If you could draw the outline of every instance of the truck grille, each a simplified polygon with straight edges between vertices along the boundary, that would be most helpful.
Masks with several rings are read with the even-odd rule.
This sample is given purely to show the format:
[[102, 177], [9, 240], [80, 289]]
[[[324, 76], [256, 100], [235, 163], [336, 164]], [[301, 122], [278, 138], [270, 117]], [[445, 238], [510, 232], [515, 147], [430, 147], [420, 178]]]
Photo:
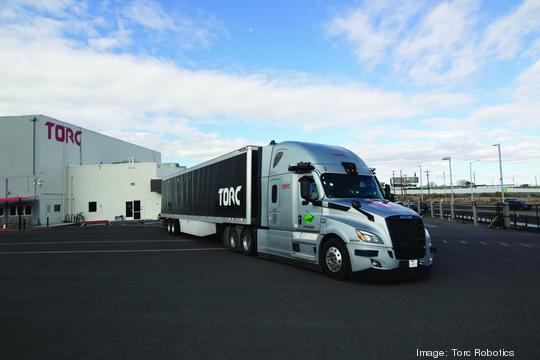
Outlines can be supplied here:
[[425, 257], [425, 232], [422, 218], [414, 216], [391, 216], [386, 218], [386, 222], [389, 230], [396, 258], [402, 260], [409, 259], [419, 259]]

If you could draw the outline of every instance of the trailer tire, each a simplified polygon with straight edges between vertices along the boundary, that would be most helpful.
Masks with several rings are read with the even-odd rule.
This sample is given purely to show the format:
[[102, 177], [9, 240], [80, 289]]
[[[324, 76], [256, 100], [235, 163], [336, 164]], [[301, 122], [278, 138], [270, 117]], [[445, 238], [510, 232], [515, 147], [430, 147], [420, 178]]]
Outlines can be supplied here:
[[178, 219], [174, 219], [173, 221], [172, 230], [173, 235], [180, 235], [181, 232], [180, 223]]
[[242, 231], [240, 242], [241, 242], [242, 253], [247, 256], [256, 256], [257, 254], [257, 248], [256, 239], [251, 228], [247, 227]]
[[230, 226], [226, 226], [223, 228], [222, 235], [222, 242], [224, 247], [226, 248], [230, 248], [229, 243], [229, 233], [231, 229], [231, 227]]
[[172, 235], [172, 221], [173, 220], [169, 219], [167, 221], [167, 230], [168, 234]]
[[234, 250], [238, 250], [239, 248], [239, 241], [238, 232], [235, 226], [231, 226], [229, 227], [228, 238], [228, 247]]
[[333, 237], [332, 236], [324, 245], [321, 255], [321, 263], [324, 273], [331, 278], [337, 280], [343, 280], [347, 278], [350, 272], [350, 268], [351, 268], [348, 250], [340, 239]]

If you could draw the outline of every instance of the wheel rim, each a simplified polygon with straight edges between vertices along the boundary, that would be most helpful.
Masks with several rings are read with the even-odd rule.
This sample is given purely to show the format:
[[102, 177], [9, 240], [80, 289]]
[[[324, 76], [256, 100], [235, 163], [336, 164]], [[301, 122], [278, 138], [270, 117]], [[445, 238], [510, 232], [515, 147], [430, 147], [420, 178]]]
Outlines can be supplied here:
[[249, 251], [251, 247], [251, 237], [247, 234], [245, 234], [242, 239], [242, 244], [245, 251]]
[[231, 235], [230, 233], [229, 240], [229, 244], [231, 248], [236, 248], [236, 237], [234, 233], [232, 231], [234, 231], [235, 230], [231, 230]]
[[331, 271], [335, 273], [340, 271], [342, 267], [343, 261], [341, 252], [336, 247], [332, 246], [326, 252], [325, 257], [327, 268]]

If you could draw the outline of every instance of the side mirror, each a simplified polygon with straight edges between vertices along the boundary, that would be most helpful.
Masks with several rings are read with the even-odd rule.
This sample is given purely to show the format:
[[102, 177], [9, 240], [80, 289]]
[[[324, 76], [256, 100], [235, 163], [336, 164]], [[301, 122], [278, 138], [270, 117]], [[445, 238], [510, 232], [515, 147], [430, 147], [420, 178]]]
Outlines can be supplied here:
[[391, 188], [389, 184], [386, 184], [384, 188], [384, 198], [392, 202], [394, 202], [395, 198], [393, 194], [391, 192]]

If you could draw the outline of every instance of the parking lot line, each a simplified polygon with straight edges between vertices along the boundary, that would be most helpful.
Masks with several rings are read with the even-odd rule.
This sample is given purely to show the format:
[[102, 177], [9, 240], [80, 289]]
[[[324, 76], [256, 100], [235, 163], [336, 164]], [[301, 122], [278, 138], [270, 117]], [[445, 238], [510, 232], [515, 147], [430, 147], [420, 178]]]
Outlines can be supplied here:
[[229, 250], [225, 248], [186, 248], [184, 249], [141, 249], [109, 250], [71, 250], [49, 251], [20, 251], [4, 252], [0, 252], [0, 255], [10, 255], [33, 254], [73, 254], [96, 253], [128, 253], [157, 252], [172, 252], [195, 251], [201, 251], [224, 250]]
[[134, 243], [157, 242], [194, 242], [199, 240], [193, 239], [172, 240], [168, 239], [151, 239], [147, 240], [114, 240], [106, 241], [108, 240], [96, 241], [64, 241], [46, 242], [48, 241], [40, 242], [16, 242], [0, 243], [0, 246], [5, 245], [35, 245], [58, 244], [94, 244], [101, 243], [105, 244], [112, 243]]

